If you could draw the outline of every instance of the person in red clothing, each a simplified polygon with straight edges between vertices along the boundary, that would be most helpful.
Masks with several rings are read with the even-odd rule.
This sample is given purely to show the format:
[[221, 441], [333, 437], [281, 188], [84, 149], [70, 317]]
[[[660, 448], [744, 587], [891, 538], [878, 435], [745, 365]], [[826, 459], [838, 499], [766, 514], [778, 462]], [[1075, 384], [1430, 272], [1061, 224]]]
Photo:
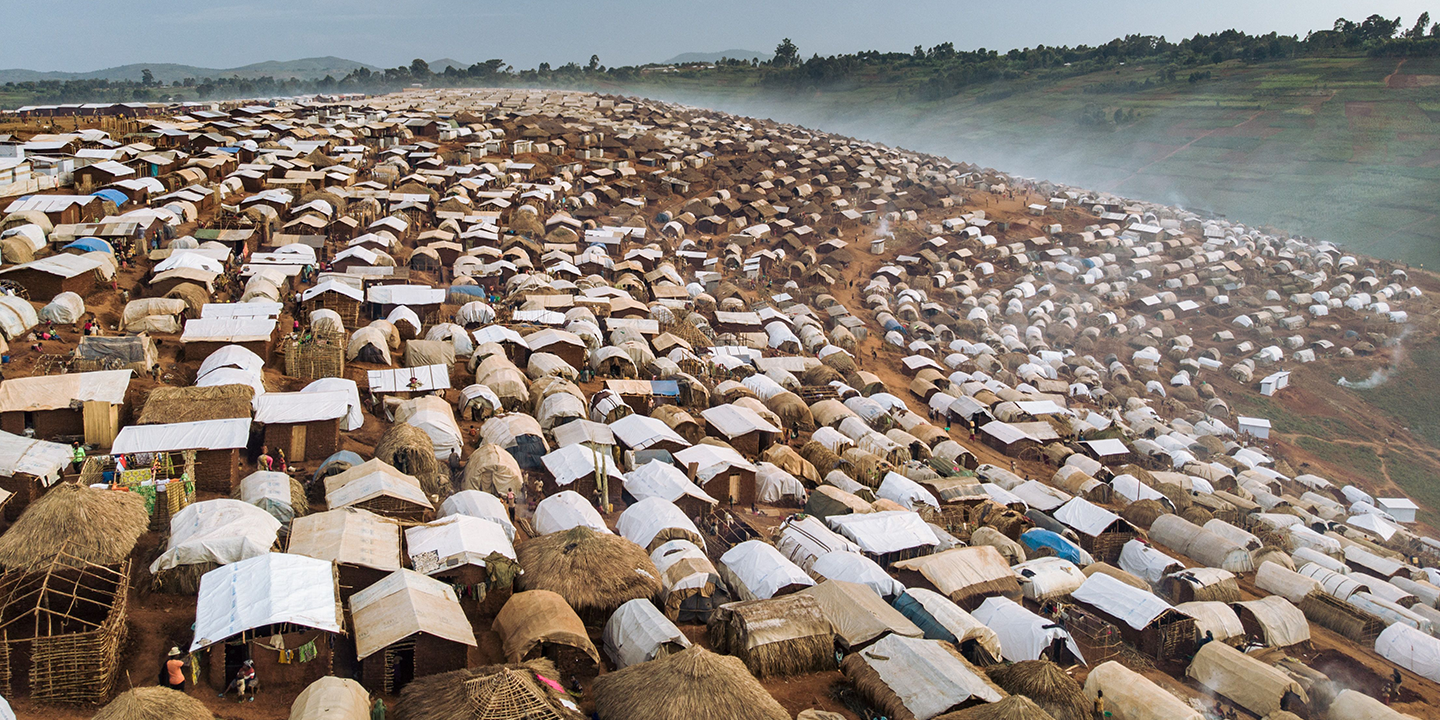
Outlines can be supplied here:
[[185, 679], [183, 669], [186, 664], [178, 647], [172, 647], [169, 651], [167, 660], [164, 665], [165, 670], [162, 674], [162, 686], [178, 691], [184, 692]]

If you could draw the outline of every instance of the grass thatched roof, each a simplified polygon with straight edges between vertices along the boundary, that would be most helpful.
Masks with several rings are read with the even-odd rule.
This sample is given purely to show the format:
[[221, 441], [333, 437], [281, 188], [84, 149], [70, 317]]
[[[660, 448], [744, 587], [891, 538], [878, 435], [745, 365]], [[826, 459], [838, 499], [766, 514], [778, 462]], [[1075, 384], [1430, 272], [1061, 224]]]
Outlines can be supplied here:
[[563, 695], [535, 677], [542, 676], [558, 683], [564, 680], [550, 660], [541, 658], [521, 664], [487, 666], [460, 670], [417, 678], [404, 687], [395, 706], [396, 716], [408, 720], [580, 720], [581, 716], [559, 704], [556, 700]]
[[199, 701], [182, 692], [158, 686], [150, 686], [132, 689], [118, 696], [94, 715], [93, 720], [214, 720], [214, 715]]
[[599, 533], [585, 526], [578, 526], [569, 530], [539, 537], [521, 544], [517, 550], [518, 560], [525, 573], [520, 578], [524, 590], [542, 589], [558, 593], [586, 623], [604, 622], [620, 605], [632, 599], [657, 597], [661, 591], [660, 574], [643, 548], [619, 536]]
[[448, 471], [442, 475], [439, 464], [435, 456], [433, 442], [424, 431], [406, 423], [394, 423], [383, 435], [375, 448], [374, 457], [419, 480], [426, 495], [443, 499], [451, 495], [453, 490]]
[[985, 704], [938, 716], [933, 720], [1055, 720], [1055, 718], [1029, 698], [1019, 695], [1012, 695], [998, 702]]
[[1091, 720], [1092, 705], [1079, 683], [1069, 676], [1056, 663], [1042, 659], [986, 668], [986, 672], [995, 683], [1009, 693], [1028, 697], [1056, 720]]
[[696, 645], [679, 653], [632, 666], [597, 678], [593, 687], [597, 712], [602, 720], [687, 720], [704, 717], [725, 718], [729, 720], [785, 720], [791, 716], [749, 672], [743, 662], [732, 656], [718, 655]]
[[1142, 499], [1125, 506], [1120, 513], [1125, 520], [1135, 526], [1148, 529], [1155, 519], [1162, 515], [1169, 513], [1168, 509], [1156, 499]]
[[250, 418], [254, 389], [245, 385], [234, 384], [205, 387], [157, 387], [148, 394], [137, 424], [161, 424], [237, 418]]
[[72, 483], [60, 483], [30, 505], [16, 522], [0, 538], [0, 567], [15, 569], [53, 558], [63, 549], [67, 555], [100, 565], [121, 563], [130, 555], [138, 539], [148, 528], [150, 520], [143, 499], [134, 493], [96, 489]]

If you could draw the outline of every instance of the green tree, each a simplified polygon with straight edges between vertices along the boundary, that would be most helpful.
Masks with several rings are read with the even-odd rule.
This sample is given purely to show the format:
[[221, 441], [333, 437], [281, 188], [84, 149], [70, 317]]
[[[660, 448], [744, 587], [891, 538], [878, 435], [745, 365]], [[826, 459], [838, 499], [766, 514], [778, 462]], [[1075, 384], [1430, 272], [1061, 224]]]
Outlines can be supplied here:
[[148, 68], [142, 69], [142, 74], [141, 85], [148, 86], [154, 84], [155, 80], [152, 71]]
[[772, 65], [779, 67], [792, 67], [800, 64], [798, 48], [788, 37], [782, 40], [776, 47]]
[[1418, 40], [1423, 38], [1430, 23], [1430, 16], [1428, 12], [1422, 12], [1414, 25], [1406, 35], [1409, 39]]
[[592, 55], [587, 66], [587, 70], [592, 71], [596, 71], [600, 66], [600, 60], [597, 54], [592, 54]]
[[411, 76], [417, 79], [421, 79], [431, 75], [431, 70], [427, 62], [422, 59], [416, 58], [410, 64], [409, 68]]

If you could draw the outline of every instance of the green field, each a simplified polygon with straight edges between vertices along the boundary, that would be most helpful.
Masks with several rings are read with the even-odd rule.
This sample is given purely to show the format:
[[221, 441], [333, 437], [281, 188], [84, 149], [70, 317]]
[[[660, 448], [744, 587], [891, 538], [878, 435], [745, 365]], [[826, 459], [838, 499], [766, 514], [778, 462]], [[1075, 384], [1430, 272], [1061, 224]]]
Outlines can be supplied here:
[[[1249, 65], [1234, 61], [1208, 67], [1214, 77], [1194, 83], [1180, 80], [1132, 91], [1096, 92], [1098, 88], [1156, 77], [1156, 68], [1138, 65], [1061, 80], [975, 87], [955, 97], [934, 103], [908, 100], [901, 81], [877, 82], [847, 90], [780, 95], [755, 88], [753, 77], [719, 72], [650, 75], [637, 84], [614, 90], [776, 119], [949, 157], [1029, 177], [1054, 180], [1133, 197], [1219, 213], [1232, 220], [1334, 241], [1366, 253], [1414, 264], [1440, 265], [1440, 58], [1409, 59], [1387, 86], [1386, 78], [1396, 72], [1398, 60], [1346, 57], [1297, 59]], [[1116, 109], [1138, 112], [1134, 121], [1097, 127], [1080, 122], [1087, 104], [1109, 115]]]

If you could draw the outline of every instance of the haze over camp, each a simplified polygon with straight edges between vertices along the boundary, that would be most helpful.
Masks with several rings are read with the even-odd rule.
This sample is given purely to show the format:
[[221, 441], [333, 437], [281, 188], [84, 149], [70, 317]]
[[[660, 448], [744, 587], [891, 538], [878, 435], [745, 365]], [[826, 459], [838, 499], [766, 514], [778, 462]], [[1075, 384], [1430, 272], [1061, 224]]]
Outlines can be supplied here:
[[[748, 3], [724, 10], [617, 3], [628, 29], [594, 5], [513, 9], [482, 3], [400, 8], [365, 0], [343, 9], [232, 1], [201, 8], [158, 2], [145, 30], [174, 43], [115, 43], [140, 17], [126, 8], [75, 55], [0, 76], [0, 719], [599, 720], [1419, 720], [1440, 704], [1440, 341], [1431, 111], [1440, 100], [1440, 28], [1419, 3], [1318, 3], [1284, 12], [1221, 1], [1204, 14], [1116, 1], [1052, 12], [919, 2], [830, 13], [801, 3], [774, 8], [761, 30]], [[32, 65], [59, 6], [11, 10], [19, 40], [0, 49], [0, 65]], [[652, 42], [616, 46], [638, 16], [682, 21]]]

